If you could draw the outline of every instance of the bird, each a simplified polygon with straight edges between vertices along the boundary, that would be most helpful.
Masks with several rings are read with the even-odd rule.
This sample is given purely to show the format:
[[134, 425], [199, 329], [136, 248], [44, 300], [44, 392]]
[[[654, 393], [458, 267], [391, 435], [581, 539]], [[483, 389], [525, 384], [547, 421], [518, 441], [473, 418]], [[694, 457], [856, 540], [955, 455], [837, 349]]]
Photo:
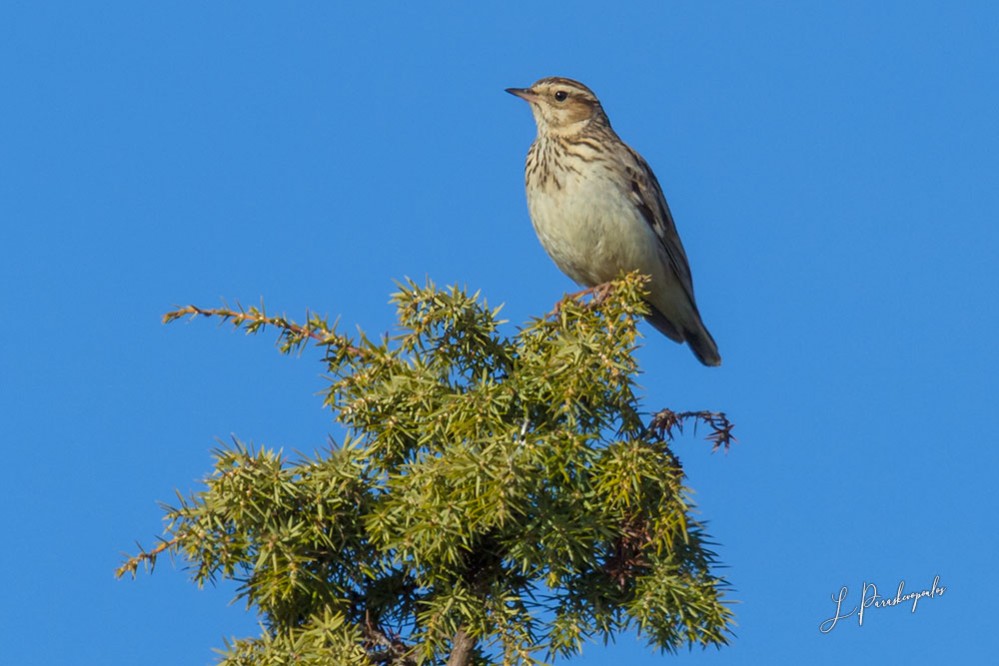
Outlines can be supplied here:
[[530, 219], [541, 244], [558, 268], [575, 282], [592, 290], [629, 272], [638, 271], [650, 278], [646, 300], [650, 310], [646, 318], [656, 330], [678, 343], [686, 342], [698, 360], [708, 367], [722, 364], [716, 343], [703, 322], [697, 306], [688, 260], [660, 184], [646, 160], [617, 136], [597, 96], [586, 85], [568, 78], [547, 76], [527, 88], [509, 88], [505, 91], [529, 103], [537, 128], [537, 136], [528, 151], [524, 175]]

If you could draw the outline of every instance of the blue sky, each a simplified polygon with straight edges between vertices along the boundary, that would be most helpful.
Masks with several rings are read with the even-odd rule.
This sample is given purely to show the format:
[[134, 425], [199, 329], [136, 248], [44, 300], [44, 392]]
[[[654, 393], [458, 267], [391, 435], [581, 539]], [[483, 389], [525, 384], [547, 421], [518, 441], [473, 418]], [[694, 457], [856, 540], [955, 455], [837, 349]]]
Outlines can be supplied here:
[[[514, 325], [546, 310], [572, 285], [550, 262], [532, 234], [523, 193], [523, 159], [535, 129], [526, 105], [502, 91], [553, 74], [580, 79], [598, 93], [618, 133], [647, 158], [663, 184], [691, 261], [700, 307], [725, 359], [721, 369], [703, 368], [687, 351], [652, 332], [640, 354], [647, 408], [725, 410], [741, 441], [725, 456], [690, 436], [677, 446], [733, 587], [738, 634], [730, 647], [668, 658], [689, 664], [980, 663], [999, 648], [993, 629], [997, 505], [992, 480], [999, 461], [991, 425], [999, 368], [996, 348], [999, 187], [999, 4], [985, 2], [699, 3], [360, 3], [340, 10], [327, 3], [6, 3], [0, 8], [0, 297], [7, 321], [0, 346], [5, 453], [0, 660], [13, 664], [209, 664], [223, 637], [253, 634], [257, 627], [226, 585], [199, 591], [168, 561], [134, 581], [112, 579], [121, 554], [161, 533], [159, 501], [190, 490], [208, 470], [215, 437], [303, 451], [320, 447], [334, 427], [322, 404], [319, 354], [281, 358], [267, 336], [248, 338], [205, 322], [162, 326], [159, 315], [176, 305], [243, 301], [301, 317], [308, 307], [374, 333], [391, 329], [393, 281], [407, 276], [480, 289]], [[936, 575], [947, 593], [909, 608], [872, 608], [822, 635], [818, 625], [835, 614], [832, 594], [847, 585], [845, 608], [855, 606], [866, 581], [884, 595], [930, 588]], [[588, 645], [578, 663], [659, 663], [665, 659], [625, 635], [614, 646]]]

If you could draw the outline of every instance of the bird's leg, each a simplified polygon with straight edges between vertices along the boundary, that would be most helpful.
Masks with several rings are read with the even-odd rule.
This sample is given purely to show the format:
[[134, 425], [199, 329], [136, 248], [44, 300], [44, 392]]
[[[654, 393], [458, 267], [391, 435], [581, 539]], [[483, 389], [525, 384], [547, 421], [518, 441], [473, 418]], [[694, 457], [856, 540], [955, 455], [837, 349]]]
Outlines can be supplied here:
[[559, 313], [564, 304], [571, 300], [577, 301], [586, 296], [592, 296], [592, 304], [600, 304], [608, 297], [613, 290], [614, 286], [612, 282], [606, 282], [566, 295], [555, 304], [554, 312]]
[[577, 301], [593, 292], [593, 287], [585, 289], [565, 295], [555, 304], [555, 311], [558, 312], [564, 305], [570, 301]]
[[610, 282], [604, 282], [593, 287], [589, 290], [592, 294], [593, 298], [592, 302], [597, 305], [601, 304], [604, 300], [610, 296], [614, 289], [614, 283]]

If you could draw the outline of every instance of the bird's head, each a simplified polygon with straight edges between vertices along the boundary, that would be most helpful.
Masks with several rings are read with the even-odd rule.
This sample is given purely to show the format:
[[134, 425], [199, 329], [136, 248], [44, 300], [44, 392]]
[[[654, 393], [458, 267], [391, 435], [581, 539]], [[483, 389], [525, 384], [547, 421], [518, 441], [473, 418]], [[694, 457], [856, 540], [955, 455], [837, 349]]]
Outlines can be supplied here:
[[541, 79], [528, 88], [509, 88], [505, 91], [521, 98], [530, 104], [540, 134], [575, 135], [592, 123], [596, 122], [610, 126], [607, 118], [598, 99], [588, 87], [574, 80], [560, 77], [550, 77]]

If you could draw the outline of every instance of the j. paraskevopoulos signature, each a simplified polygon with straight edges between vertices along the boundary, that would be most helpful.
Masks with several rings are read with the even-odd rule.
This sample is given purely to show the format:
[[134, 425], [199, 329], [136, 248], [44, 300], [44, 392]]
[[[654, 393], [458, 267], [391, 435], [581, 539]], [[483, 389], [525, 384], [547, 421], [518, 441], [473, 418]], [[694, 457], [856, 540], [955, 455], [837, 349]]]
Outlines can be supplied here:
[[940, 576], [936, 575], [933, 580], [931, 588], [908, 593], [904, 593], [905, 581], [900, 581], [895, 597], [884, 597], [878, 594], [876, 584], [865, 582], [862, 587], [861, 603], [848, 612], [843, 613], [843, 604], [849, 591], [846, 586], [841, 587], [838, 594], [832, 594], [832, 600], [836, 605], [836, 612], [834, 616], [822, 622], [819, 626], [820, 633], [828, 633], [835, 627], [839, 620], [848, 618], [856, 614], [859, 626], [863, 626], [865, 609], [872, 607], [877, 608], [893, 607], [908, 601], [912, 601], [911, 612], [915, 612], [920, 599], [941, 596], [945, 593], [946, 587], [939, 585]]

